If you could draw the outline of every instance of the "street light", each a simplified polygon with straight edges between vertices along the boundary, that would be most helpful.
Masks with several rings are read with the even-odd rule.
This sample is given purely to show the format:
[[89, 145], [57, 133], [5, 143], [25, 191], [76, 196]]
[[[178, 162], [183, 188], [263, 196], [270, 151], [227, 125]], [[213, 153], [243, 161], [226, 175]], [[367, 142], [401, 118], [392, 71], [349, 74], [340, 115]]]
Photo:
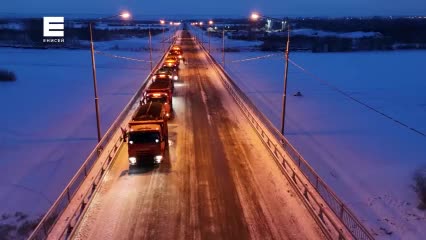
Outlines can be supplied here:
[[[210, 54], [210, 33], [209, 28], [207, 28], [208, 36], [208, 51]], [[211, 20], [209, 20], [208, 23], [209, 26], [212, 26], [214, 22]]]
[[260, 15], [258, 13], [254, 12], [252, 13], [250, 18], [255, 21], [257, 21], [260, 17]]
[[132, 16], [131, 15], [130, 13], [126, 11], [126, 12], [121, 13], [119, 16], [124, 19], [128, 19]]
[[224, 69], [225, 67], [225, 32], [231, 32], [236, 30], [225, 30], [225, 26], [222, 31], [222, 43], [223, 47], [222, 52], [222, 63]]
[[98, 21], [109, 19], [117, 17], [121, 17], [123, 19], [129, 19], [131, 16], [129, 12], [123, 12], [123, 13], [116, 15], [108, 17], [100, 18], [97, 19], [89, 22], [90, 43], [91, 53], [92, 70], [93, 78], [94, 92], [95, 104], [96, 115], [97, 129], [97, 134], [98, 142], [100, 142], [101, 138], [100, 122], [99, 105], [99, 99], [97, 90], [96, 69], [95, 59], [94, 52], [94, 46], [92, 28], [92, 24]]
[[222, 55], [222, 64], [224, 69], [225, 67], [225, 28], [223, 28], [222, 37], [222, 44], [223, 42], [222, 46], [223, 44]]
[[[284, 81], [284, 85], [282, 103], [282, 111], [281, 128], [281, 132], [283, 136], [284, 134], [285, 117], [286, 109], [286, 98], [287, 86], [288, 70], [289, 56], [290, 36], [290, 26], [288, 23], [288, 33], [286, 46], [285, 57], [285, 62]], [[256, 21], [261, 18], [264, 18], [279, 21], [283, 24], [287, 23], [287, 22], [280, 19], [269, 17], [259, 15], [261, 14], [256, 13], [252, 13], [250, 17], [252, 20]]]
[[153, 70], [153, 66], [152, 55], [152, 43], [151, 28], [150, 30], [151, 25], [149, 25], [149, 45], [150, 61], [150, 67], [151, 71]]
[[164, 47], [165, 43], [165, 39], [164, 37], [165, 31], [165, 26], [164, 28], [165, 22], [165, 20], [160, 20], [160, 24], [161, 24], [163, 29], [162, 30], [162, 48], [164, 52], [165, 50], [165, 45]]

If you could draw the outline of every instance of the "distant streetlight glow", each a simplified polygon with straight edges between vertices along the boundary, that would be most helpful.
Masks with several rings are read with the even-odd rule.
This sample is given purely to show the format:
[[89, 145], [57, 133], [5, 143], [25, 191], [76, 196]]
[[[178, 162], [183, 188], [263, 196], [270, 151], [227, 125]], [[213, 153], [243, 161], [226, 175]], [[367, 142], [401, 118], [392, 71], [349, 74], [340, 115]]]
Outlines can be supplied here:
[[260, 17], [261, 16], [257, 13], [254, 12], [252, 13], [250, 18], [255, 21], [259, 19]]
[[165, 24], [165, 20], [160, 20], [160, 24], [163, 25]]
[[131, 16], [132, 15], [128, 12], [124, 12], [120, 14], [120, 17], [124, 19], [129, 19]]
[[207, 23], [210, 25], [213, 25], [214, 22], [211, 20]]
[[199, 22], [199, 25], [203, 25], [203, 22]]

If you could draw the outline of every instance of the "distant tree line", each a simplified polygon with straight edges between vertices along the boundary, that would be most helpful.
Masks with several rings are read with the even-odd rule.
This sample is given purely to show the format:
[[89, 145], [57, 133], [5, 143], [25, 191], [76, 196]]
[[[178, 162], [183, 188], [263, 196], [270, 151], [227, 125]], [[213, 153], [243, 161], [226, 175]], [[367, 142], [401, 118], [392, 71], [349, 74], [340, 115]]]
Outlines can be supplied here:
[[[426, 49], [426, 19], [420, 18], [392, 18], [375, 17], [371, 18], [337, 18], [333, 19], [315, 18], [306, 18], [282, 19], [288, 21], [291, 25], [292, 29], [309, 29], [340, 33], [355, 32], [378, 32], [381, 36], [358, 38], [346, 38], [335, 36], [319, 37], [321, 36], [309, 36], [297, 35], [291, 36], [291, 48], [297, 50], [307, 50], [315, 52], [351, 51], [370, 50], [414, 49]], [[234, 30], [233, 34], [228, 34], [229, 38], [241, 40], [257, 40], [263, 41], [261, 49], [267, 51], [272, 51], [283, 50], [287, 39], [286, 34], [279, 35], [265, 32], [265, 21], [259, 21], [255, 22], [245, 19], [241, 19], [233, 21], [224, 19], [223, 22], [229, 23], [227, 30]], [[274, 29], [279, 29], [281, 24], [274, 24]]]
[[297, 19], [292, 23], [298, 28], [309, 28], [319, 30], [337, 32], [353, 32], [357, 31], [372, 32], [379, 32], [384, 36], [389, 38], [396, 43], [426, 43], [426, 19], [420, 18], [384, 18], [376, 17], [374, 18], [365, 19], [355, 18], [333, 19]]

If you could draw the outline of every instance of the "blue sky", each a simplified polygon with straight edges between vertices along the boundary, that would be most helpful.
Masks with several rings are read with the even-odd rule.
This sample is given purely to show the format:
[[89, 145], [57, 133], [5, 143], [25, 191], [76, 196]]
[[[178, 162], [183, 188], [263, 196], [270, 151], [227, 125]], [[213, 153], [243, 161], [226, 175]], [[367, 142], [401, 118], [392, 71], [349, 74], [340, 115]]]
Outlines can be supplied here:
[[290, 16], [367, 16], [378, 15], [382, 16], [393, 15], [426, 15], [426, 0], [315, 0], [222, 0], [213, 0], [209, 1], [191, 0], [75, 0], [13, 0], [9, 1], [2, 1], [0, 11], [0, 15], [36, 15], [42, 16], [48, 14], [66, 14], [82, 16], [94, 14], [107, 15], [116, 13], [119, 9], [129, 9], [136, 16], [166, 16], [195, 15], [207, 17], [224, 16], [248, 16], [252, 10], [257, 10], [265, 15]]

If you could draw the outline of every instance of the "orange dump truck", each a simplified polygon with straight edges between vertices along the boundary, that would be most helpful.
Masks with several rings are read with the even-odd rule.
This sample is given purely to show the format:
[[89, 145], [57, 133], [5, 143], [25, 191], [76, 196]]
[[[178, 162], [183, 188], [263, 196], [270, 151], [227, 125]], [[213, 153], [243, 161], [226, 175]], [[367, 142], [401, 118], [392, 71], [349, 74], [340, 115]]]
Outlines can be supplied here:
[[154, 102], [158, 102], [163, 104], [165, 109], [166, 115], [169, 118], [171, 118], [173, 111], [172, 97], [173, 87], [173, 81], [170, 79], [166, 79], [162, 80], [160, 79], [156, 79], [149, 87], [145, 92], [144, 99], [143, 103]]
[[136, 166], [147, 165], [160, 164], [165, 156], [165, 151], [168, 144], [168, 132], [167, 119], [163, 104], [155, 102], [150, 102], [146, 104], [142, 104], [132, 117], [132, 119], [129, 123], [128, 142], [129, 169]]

